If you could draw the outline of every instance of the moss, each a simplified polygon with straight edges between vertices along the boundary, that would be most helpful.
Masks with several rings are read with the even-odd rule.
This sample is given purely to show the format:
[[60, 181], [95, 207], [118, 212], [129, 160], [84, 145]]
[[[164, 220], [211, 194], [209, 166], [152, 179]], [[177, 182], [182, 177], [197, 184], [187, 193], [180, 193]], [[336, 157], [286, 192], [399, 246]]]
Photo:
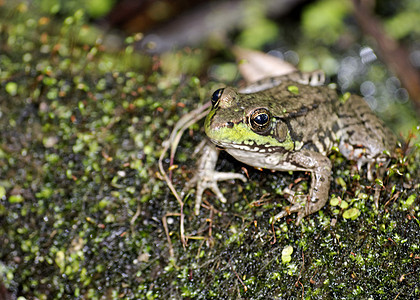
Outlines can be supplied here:
[[[190, 297], [199, 299], [218, 298], [298, 298], [302, 293], [309, 299], [399, 296], [405, 298], [418, 298], [420, 291], [418, 274], [420, 250], [419, 240], [419, 158], [418, 144], [410, 156], [400, 155], [393, 160], [388, 174], [380, 184], [368, 182], [364, 170], [355, 178], [351, 165], [337, 153], [330, 156], [334, 162], [334, 179], [331, 188], [331, 205], [305, 219], [298, 227], [293, 215], [271, 225], [270, 218], [288, 203], [281, 194], [287, 184], [304, 179], [295, 189], [307, 189], [307, 175], [299, 173], [281, 173], [263, 172], [241, 165], [225, 154], [221, 155], [221, 169], [228, 171], [247, 168], [249, 181], [244, 185], [225, 183], [221, 186], [230, 199], [225, 205], [207, 194], [204, 198], [218, 209], [211, 212], [203, 209], [199, 218], [193, 215], [193, 194], [184, 201], [185, 231], [188, 237], [187, 248], [180, 243], [179, 206], [158, 174], [157, 162], [162, 143], [180, 117], [201, 103], [217, 83], [207, 82], [197, 75], [204, 70], [195, 69], [210, 55], [204, 50], [196, 50], [183, 70], [182, 60], [190, 55], [189, 50], [169, 55], [165, 60], [176, 59], [177, 71], [157, 67], [162, 61], [132, 51], [132, 44], [139, 36], [126, 39], [124, 48], [117, 52], [110, 51], [97, 40], [96, 30], [85, 24], [83, 14], [79, 11], [59, 22], [28, 7], [19, 6], [10, 14], [3, 14], [0, 61], [1, 95], [5, 99], [0, 105], [0, 190], [0, 277], [15, 297], [47, 299], [77, 298], [100, 299], [104, 298], [153, 299]], [[193, 147], [203, 139], [202, 124], [190, 127], [190, 134], [184, 135], [176, 161], [181, 162], [172, 175], [176, 188], [181, 189], [194, 169]], [[174, 258], [170, 257], [169, 246], [163, 224], [164, 217], [167, 222], [169, 238], [173, 246]], [[372, 200], [376, 188], [382, 189], [378, 211]], [[359, 211], [358, 219], [346, 218], [346, 209]], [[284, 260], [283, 249], [294, 249]]]

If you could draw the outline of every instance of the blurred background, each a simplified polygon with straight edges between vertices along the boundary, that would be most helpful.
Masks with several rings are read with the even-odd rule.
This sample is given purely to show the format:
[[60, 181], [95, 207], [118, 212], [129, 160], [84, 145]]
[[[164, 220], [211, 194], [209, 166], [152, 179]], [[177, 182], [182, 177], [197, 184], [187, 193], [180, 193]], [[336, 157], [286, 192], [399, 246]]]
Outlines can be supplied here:
[[[33, 17], [41, 15], [58, 21], [82, 11], [84, 21], [95, 29], [95, 34], [108, 51], [117, 51], [125, 46], [126, 37], [133, 37], [133, 50], [150, 55], [162, 54], [162, 69], [173, 74], [186, 73], [203, 76], [227, 83], [233, 82], [237, 77], [236, 64], [227, 50], [233, 45], [264, 51], [279, 57], [297, 66], [300, 70], [307, 71], [318, 69], [324, 70], [332, 82], [337, 83], [340, 91], [361, 94], [378, 114], [393, 126], [394, 131], [407, 133], [417, 122], [420, 109], [420, 28], [417, 23], [420, 18], [420, 2], [415, 0], [394, 1], [390, 0], [373, 1], [339, 0], [264, 0], [260, 1], [242, 0], [221, 1], [187, 0], [90, 0], [86, 1], [35, 0], [26, 2], [14, 1], [0, 2], [3, 18], [11, 18], [20, 8], [31, 11]], [[176, 63], [172, 54], [181, 49], [200, 49], [199, 53], [191, 51], [185, 62]], [[3, 34], [8, 28], [2, 25]]]

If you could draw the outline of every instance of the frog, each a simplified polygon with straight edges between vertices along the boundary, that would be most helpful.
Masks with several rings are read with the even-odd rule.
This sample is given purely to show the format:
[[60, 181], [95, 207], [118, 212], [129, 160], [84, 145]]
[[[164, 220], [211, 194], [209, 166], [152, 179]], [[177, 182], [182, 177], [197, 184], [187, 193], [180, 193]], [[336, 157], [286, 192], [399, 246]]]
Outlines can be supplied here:
[[356, 162], [359, 169], [367, 164], [368, 169], [368, 179], [373, 180], [372, 170], [375, 163], [385, 167], [396, 144], [396, 137], [375, 114], [361, 96], [348, 94], [340, 95], [335, 88], [325, 84], [325, 77], [321, 71], [305, 73], [297, 71], [290, 74], [267, 78], [239, 90], [233, 87], [226, 87], [215, 90], [211, 97], [212, 106], [204, 122], [204, 130], [210, 142], [203, 147], [203, 154], [199, 160], [197, 173], [190, 183], [197, 184], [195, 210], [195, 214], [199, 214], [204, 190], [209, 189], [213, 191], [222, 203], [228, 201], [217, 186], [218, 181], [234, 179], [247, 180], [244, 174], [215, 171], [219, 153], [222, 149], [238, 161], [255, 168], [276, 171], [294, 171], [309, 172], [311, 175], [309, 193], [303, 197], [293, 197], [289, 198], [290, 205], [273, 217], [275, 221], [293, 213], [297, 213], [297, 225], [305, 217], [322, 209], [328, 201], [332, 169], [332, 164], [328, 156], [338, 149], [345, 158]]

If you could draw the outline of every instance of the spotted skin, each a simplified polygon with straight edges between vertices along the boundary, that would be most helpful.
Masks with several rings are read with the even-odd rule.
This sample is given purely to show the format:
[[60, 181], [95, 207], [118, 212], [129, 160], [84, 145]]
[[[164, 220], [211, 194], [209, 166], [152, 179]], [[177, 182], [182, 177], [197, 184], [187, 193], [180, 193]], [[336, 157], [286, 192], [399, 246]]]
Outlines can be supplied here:
[[[388, 158], [386, 152], [392, 152], [396, 141], [395, 137], [374, 114], [364, 100], [357, 96], [351, 96], [345, 101], [341, 101], [336, 91], [328, 87], [319, 85], [319, 81], [304, 76], [300, 73], [267, 80], [265, 88], [258, 91], [258, 86], [249, 88], [240, 93], [234, 88], [219, 89], [212, 96], [213, 107], [205, 120], [205, 131], [212, 142], [229, 153], [238, 160], [253, 167], [270, 169], [277, 171], [311, 171], [311, 187], [306, 201], [295, 202], [286, 210], [278, 214], [275, 218], [280, 218], [290, 213], [298, 212], [298, 223], [304, 217], [322, 208], [328, 200], [332, 164], [327, 156], [336, 146], [347, 159], [357, 161], [359, 166], [366, 164], [371, 165], [376, 162], [385, 162]], [[300, 80], [295, 78], [305, 78]]]

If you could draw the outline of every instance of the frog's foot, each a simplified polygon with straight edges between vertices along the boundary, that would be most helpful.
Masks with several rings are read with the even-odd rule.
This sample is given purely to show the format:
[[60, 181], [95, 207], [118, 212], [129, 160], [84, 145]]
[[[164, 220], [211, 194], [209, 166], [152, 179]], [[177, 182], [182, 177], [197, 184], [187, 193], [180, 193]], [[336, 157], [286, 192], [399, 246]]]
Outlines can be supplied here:
[[309, 195], [300, 194], [295, 192], [288, 188], [287, 188], [283, 190], [285, 194], [288, 194], [287, 200], [291, 203], [291, 206], [286, 207], [286, 208], [276, 215], [273, 217], [274, 222], [293, 213], [298, 213], [298, 217], [296, 223], [298, 226], [302, 219], [302, 218], [306, 216], [305, 203], [306, 203], [310, 202], [308, 201]]
[[[297, 213], [296, 225], [299, 225], [303, 218], [319, 210], [321, 205], [318, 201], [314, 202], [309, 200], [310, 196], [308, 195], [295, 195], [297, 196], [292, 196], [287, 199], [292, 205], [286, 208], [276, 215], [274, 216], [273, 220], [274, 222], [293, 213]], [[322, 207], [326, 202], [322, 201]]]
[[214, 170], [217, 162], [219, 151], [215, 146], [207, 142], [201, 149], [201, 157], [198, 162], [197, 167], [198, 170], [192, 179], [188, 182], [180, 196], [184, 197], [186, 191], [187, 191], [195, 186], [196, 188], [195, 215], [199, 214], [202, 201], [202, 196], [205, 190], [209, 189], [214, 192], [219, 200], [224, 203], [227, 201], [217, 184], [218, 181], [222, 181], [234, 179], [238, 179], [244, 182], [247, 180], [245, 176], [238, 173], [218, 172]]
[[212, 170], [202, 170], [197, 173], [196, 186], [196, 191], [195, 214], [199, 216], [202, 200], [202, 196], [205, 190], [209, 189], [216, 194], [217, 198], [223, 203], [227, 202], [226, 198], [220, 190], [217, 184], [218, 181], [222, 181], [234, 179], [238, 179], [244, 182], [247, 180], [244, 175], [237, 173], [219, 172]]
[[294, 204], [290, 207], [288, 207], [282, 211], [278, 214], [274, 216], [273, 220], [274, 222], [293, 213], [298, 213], [298, 217], [296, 223], [296, 225], [299, 225], [304, 216], [304, 210], [305, 212], [304, 204], [299, 203], [295, 203], [297, 204]]
[[287, 208], [275, 216], [274, 221], [292, 213], [298, 213], [296, 224], [299, 224], [303, 218], [321, 209], [326, 203], [328, 199], [328, 195], [331, 178], [330, 174], [332, 166], [329, 159], [319, 153], [310, 151], [300, 151], [302, 152], [297, 152], [290, 156], [291, 161], [295, 161], [299, 163], [302, 168], [298, 170], [311, 171], [311, 187], [308, 195], [296, 195], [292, 192], [285, 191], [293, 197], [287, 199], [293, 205]]
[[[309, 85], [314, 86], [319, 86], [324, 85], [326, 80], [325, 78], [325, 74], [324, 72], [320, 70], [315, 70], [317, 71], [309, 72], [298, 72], [294, 73], [296, 77], [295, 80], [296, 81], [300, 83]], [[289, 76], [293, 76], [293, 73], [290, 75]]]

